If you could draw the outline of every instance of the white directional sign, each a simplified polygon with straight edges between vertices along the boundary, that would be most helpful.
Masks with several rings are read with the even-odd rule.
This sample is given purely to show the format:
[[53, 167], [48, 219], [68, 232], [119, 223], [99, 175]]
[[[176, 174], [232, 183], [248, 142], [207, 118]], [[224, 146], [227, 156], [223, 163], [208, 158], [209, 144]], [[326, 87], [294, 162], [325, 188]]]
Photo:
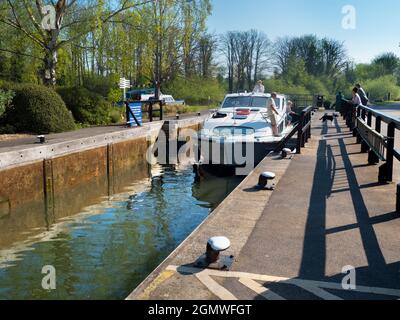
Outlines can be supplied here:
[[130, 80], [124, 78], [120, 78], [120, 80], [119, 85], [121, 89], [126, 89], [130, 88]]
[[129, 89], [131, 87], [130, 80], [129, 80], [125, 78], [120, 78], [119, 85], [120, 89], [123, 89], [123, 98], [125, 102], [126, 100], [126, 89]]

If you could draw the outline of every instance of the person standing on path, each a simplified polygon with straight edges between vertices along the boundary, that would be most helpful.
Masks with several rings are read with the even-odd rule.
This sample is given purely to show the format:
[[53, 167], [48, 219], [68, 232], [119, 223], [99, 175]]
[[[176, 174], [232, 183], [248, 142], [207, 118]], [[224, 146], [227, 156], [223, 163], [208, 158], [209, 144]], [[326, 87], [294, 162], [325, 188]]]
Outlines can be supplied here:
[[366, 93], [364, 89], [362, 88], [360, 83], [358, 83], [354, 86], [358, 89], [358, 92], [357, 92], [361, 100], [361, 104], [364, 106], [367, 106], [369, 101], [369, 100]]
[[352, 98], [351, 102], [353, 105], [354, 106], [363, 105], [362, 100], [359, 94], [359, 89], [356, 87], [355, 87], [352, 92]]
[[346, 119], [346, 123], [348, 124], [352, 123], [352, 119], [355, 115], [356, 109], [354, 108], [360, 105], [363, 105], [360, 96], [357, 91], [359, 91], [357, 87], [354, 87], [352, 91], [352, 98], [351, 100], [347, 100], [345, 105], [344, 112], [344, 118]]

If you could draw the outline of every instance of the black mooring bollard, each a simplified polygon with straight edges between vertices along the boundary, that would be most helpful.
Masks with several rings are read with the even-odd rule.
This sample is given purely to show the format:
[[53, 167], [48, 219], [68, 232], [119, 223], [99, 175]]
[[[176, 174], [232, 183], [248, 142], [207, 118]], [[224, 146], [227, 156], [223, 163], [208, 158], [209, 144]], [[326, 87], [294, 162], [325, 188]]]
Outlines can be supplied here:
[[46, 141], [46, 137], [43, 135], [41, 135], [36, 138], [38, 139], [40, 144], [44, 144]]

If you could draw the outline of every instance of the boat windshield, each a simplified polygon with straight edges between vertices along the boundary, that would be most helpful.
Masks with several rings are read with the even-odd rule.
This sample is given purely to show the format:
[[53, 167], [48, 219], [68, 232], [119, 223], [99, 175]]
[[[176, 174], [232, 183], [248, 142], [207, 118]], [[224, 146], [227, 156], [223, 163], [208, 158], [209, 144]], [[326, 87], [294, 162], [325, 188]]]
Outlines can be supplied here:
[[252, 107], [259, 108], [266, 108], [267, 106], [267, 102], [268, 98], [264, 97], [254, 97], [252, 103]]
[[266, 108], [267, 102], [268, 97], [247, 97], [244, 96], [240, 97], [230, 97], [226, 98], [222, 107], [223, 108], [244, 108], [248, 107], [261, 108]]
[[239, 136], [254, 135], [255, 131], [253, 128], [240, 126], [242, 127], [235, 127], [224, 126], [220, 127], [216, 127], [213, 131], [214, 134], [220, 136]]

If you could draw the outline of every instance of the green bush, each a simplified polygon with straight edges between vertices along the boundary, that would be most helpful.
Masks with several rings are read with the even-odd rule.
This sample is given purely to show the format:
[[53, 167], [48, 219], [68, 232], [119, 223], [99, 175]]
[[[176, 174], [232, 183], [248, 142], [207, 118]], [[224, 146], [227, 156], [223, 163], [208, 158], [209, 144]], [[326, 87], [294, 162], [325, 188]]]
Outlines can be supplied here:
[[6, 108], [10, 106], [13, 98], [15, 94], [12, 90], [4, 90], [0, 89], [0, 116], [5, 112]]
[[332, 102], [329, 100], [325, 100], [324, 103], [324, 107], [326, 110], [330, 110], [332, 105]]
[[164, 113], [169, 114], [184, 114], [190, 112], [190, 109], [188, 105], [166, 105], [164, 108]]
[[388, 75], [390, 76], [384, 76], [376, 79], [365, 81], [364, 86], [365, 90], [369, 93], [370, 100], [375, 101], [379, 100], [386, 101], [389, 91], [393, 100], [399, 98], [400, 98], [400, 88], [397, 84], [397, 80], [394, 76]]
[[[8, 131], [22, 132], [41, 133], [47, 133], [69, 131], [75, 128], [72, 116], [68, 111], [60, 96], [52, 89], [43, 86], [30, 84], [17, 84], [13, 90], [15, 94], [11, 105], [7, 106], [5, 113], [1, 116], [0, 125]], [[10, 83], [5, 86], [10, 89]]]
[[[110, 75], [105, 77], [103, 76], [93, 76], [84, 79], [83, 87], [90, 91], [91, 92], [101, 95], [103, 98], [107, 98], [114, 89], [118, 89], [118, 85], [119, 79], [118, 75]], [[120, 95], [119, 99], [121, 97], [121, 93]], [[120, 89], [119, 92], [121, 92]], [[117, 102], [119, 101], [118, 99]]]
[[299, 95], [306, 94], [310, 94], [308, 90], [305, 87], [289, 83], [289, 84], [285, 81], [281, 79], [268, 79], [264, 81], [265, 90], [267, 93], [276, 92], [286, 94], [295, 94]]
[[195, 78], [187, 79], [177, 78], [166, 86], [162, 91], [166, 94], [170, 94], [174, 96], [175, 99], [183, 99], [188, 104], [199, 104], [203, 105], [214, 104], [222, 101], [225, 94], [225, 90], [221, 84], [215, 79], [207, 79]]
[[122, 93], [121, 89], [117, 88], [119, 89], [110, 89], [109, 94], [108, 92], [107, 100], [115, 105], [116, 104], [120, 101], [122, 100]]
[[0, 89], [2, 89], [4, 91], [14, 91], [23, 84], [19, 83], [9, 81], [1, 80], [0, 80]]
[[124, 109], [122, 108], [115, 108], [111, 110], [110, 115], [110, 119], [111, 123], [116, 124], [120, 123], [122, 121], [124, 114]]
[[105, 100], [101, 95], [91, 92], [85, 88], [81, 87], [70, 87], [68, 88], [58, 88], [57, 91], [60, 95], [69, 109], [72, 113], [76, 121], [82, 124], [95, 125], [108, 124], [110, 121], [110, 114], [111, 108], [110, 103]]
[[0, 123], [0, 134], [15, 134], [16, 132], [16, 128], [13, 126], [9, 124], [4, 124], [4, 125]]
[[327, 89], [320, 79], [314, 77], [310, 77], [309, 81], [307, 82], [305, 86], [309, 93], [315, 95], [322, 95], [326, 97], [330, 96], [329, 95], [329, 93]]

